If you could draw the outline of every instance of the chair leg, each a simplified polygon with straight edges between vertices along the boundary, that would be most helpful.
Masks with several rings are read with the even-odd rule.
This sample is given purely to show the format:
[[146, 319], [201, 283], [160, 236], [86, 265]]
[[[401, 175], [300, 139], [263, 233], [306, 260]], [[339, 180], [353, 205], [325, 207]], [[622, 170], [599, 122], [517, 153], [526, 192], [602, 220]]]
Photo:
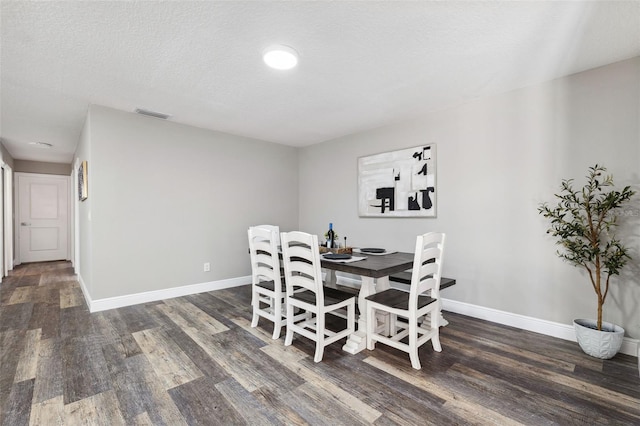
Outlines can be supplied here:
[[417, 325], [417, 320], [414, 316], [413, 318], [409, 318], [409, 352], [411, 363], [413, 368], [418, 370], [421, 369], [418, 353], [417, 338], [418, 338]]
[[282, 327], [282, 300], [276, 300], [274, 297], [273, 301], [274, 307], [273, 311], [274, 315], [274, 328], [273, 332], [272, 339], [278, 339], [280, 335]]
[[253, 315], [251, 325], [253, 328], [257, 327], [259, 319], [259, 316], [257, 312], [259, 308], [259, 297], [257, 293], [256, 292], [252, 292], [252, 303]]
[[376, 324], [375, 311], [374, 307], [370, 307], [370, 303], [367, 303], [366, 314], [367, 327], [366, 334], [366, 345], [368, 350], [374, 350], [375, 344], [373, 338], [373, 333], [375, 333]]
[[317, 363], [321, 361], [323, 357], [324, 347], [318, 341], [316, 344], [316, 349], [314, 358], [314, 362]]
[[279, 339], [282, 327], [282, 326], [279, 322], [275, 322], [274, 325], [274, 330], [272, 335], [272, 339], [275, 340]]
[[293, 334], [293, 330], [291, 326], [292, 325], [294, 321], [293, 312], [293, 306], [289, 303], [287, 303], [287, 317], [286, 322], [287, 326], [285, 342], [285, 346], [288, 346], [292, 344]]
[[314, 358], [314, 362], [320, 362], [322, 359], [325, 345], [324, 340], [325, 334], [324, 330], [325, 330], [325, 313], [318, 313], [316, 316], [316, 349]]
[[431, 329], [434, 334], [431, 339], [433, 348], [435, 352], [441, 352], [442, 348], [440, 342], [439, 335], [441, 312], [439, 304], [440, 302], [439, 300], [435, 303], [439, 303], [436, 311], [432, 312], [431, 317]]
[[439, 338], [439, 333], [437, 330], [436, 333], [431, 339], [434, 351], [439, 352], [443, 351], [442, 350], [441, 344]]

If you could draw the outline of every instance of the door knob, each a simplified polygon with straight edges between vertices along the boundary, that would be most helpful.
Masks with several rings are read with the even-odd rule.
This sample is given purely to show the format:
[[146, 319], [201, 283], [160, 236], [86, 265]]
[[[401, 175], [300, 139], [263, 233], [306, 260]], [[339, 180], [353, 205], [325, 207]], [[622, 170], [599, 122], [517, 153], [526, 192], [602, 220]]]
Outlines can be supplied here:
[[25, 222], [21, 222], [21, 226], [30, 226], [31, 224], [32, 223]]

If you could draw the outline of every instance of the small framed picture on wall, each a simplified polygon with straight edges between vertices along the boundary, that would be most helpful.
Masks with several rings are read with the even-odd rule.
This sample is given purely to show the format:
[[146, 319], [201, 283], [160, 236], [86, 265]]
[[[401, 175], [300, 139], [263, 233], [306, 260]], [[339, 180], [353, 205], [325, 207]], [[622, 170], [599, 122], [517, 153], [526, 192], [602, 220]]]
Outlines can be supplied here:
[[79, 200], [82, 201], [87, 200], [88, 196], [87, 161], [81, 161], [78, 171], [78, 192]]

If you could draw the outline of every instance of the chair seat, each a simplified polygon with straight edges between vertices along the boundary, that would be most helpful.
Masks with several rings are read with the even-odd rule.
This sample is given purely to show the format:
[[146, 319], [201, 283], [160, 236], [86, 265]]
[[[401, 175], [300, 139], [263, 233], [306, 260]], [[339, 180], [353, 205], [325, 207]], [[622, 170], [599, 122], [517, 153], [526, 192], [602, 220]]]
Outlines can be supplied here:
[[[354, 297], [354, 295], [350, 293], [335, 289], [324, 287], [323, 291], [324, 293], [324, 302], [325, 306], [329, 306], [343, 302], [349, 299]], [[292, 298], [299, 300], [306, 303], [312, 304], [316, 304], [316, 296], [314, 292], [307, 290], [293, 294]]]
[[[411, 271], [404, 271], [391, 275], [389, 278], [390, 281], [404, 284], [409, 285], [411, 284], [412, 275]], [[451, 278], [441, 277], [440, 290], [441, 291], [456, 284], [456, 280]]]
[[[383, 304], [391, 308], [396, 309], [409, 310], [409, 301], [410, 293], [395, 289], [389, 289], [366, 297], [367, 300], [377, 303]], [[436, 301], [437, 300], [428, 296], [418, 296], [418, 304], [417, 308], [420, 309]]]
[[[256, 284], [256, 286], [261, 287], [268, 290], [273, 291], [275, 290], [274, 281], [261, 281]], [[284, 283], [282, 283], [282, 291], [285, 292], [286, 288]]]

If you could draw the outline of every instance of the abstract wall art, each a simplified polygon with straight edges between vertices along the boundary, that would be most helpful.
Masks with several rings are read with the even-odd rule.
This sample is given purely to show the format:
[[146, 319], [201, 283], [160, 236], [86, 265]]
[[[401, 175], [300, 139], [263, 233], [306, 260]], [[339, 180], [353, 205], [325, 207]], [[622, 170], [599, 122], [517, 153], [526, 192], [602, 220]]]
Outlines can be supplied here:
[[358, 209], [360, 217], [436, 217], [436, 148], [434, 143], [410, 148], [361, 157], [358, 160]]
[[81, 161], [78, 171], [78, 195], [79, 201], [85, 201], [88, 197], [88, 178], [87, 161]]

